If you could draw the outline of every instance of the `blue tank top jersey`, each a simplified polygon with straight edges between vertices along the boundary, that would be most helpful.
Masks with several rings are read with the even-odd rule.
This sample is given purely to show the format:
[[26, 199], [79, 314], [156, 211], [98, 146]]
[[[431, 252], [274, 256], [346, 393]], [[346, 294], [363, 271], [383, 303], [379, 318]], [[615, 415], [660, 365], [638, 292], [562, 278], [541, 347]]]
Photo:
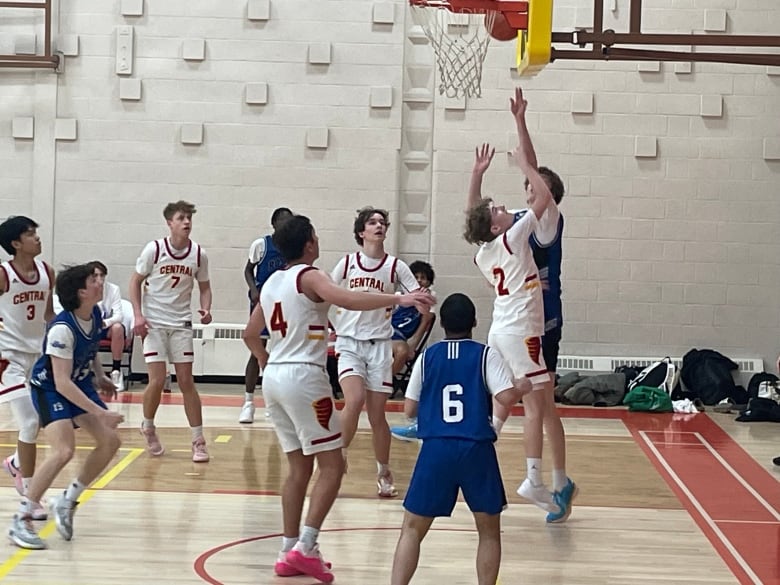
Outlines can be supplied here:
[[[563, 325], [561, 294], [562, 235], [564, 227], [564, 219], [561, 213], [558, 222], [556, 237], [552, 242], [543, 246], [537, 240], [535, 234], [530, 236], [529, 241], [542, 285], [545, 320], [545, 332]], [[515, 213], [515, 221], [519, 220], [528, 210], [524, 209]]]
[[418, 411], [418, 437], [423, 440], [434, 438], [457, 438], [478, 441], [496, 441], [496, 435], [492, 426], [492, 397], [486, 384], [487, 346], [470, 339], [456, 340], [442, 340], [427, 348], [421, 356], [422, 382]]
[[[60, 313], [50, 322], [48, 329], [57, 324], [65, 324], [70, 328], [74, 336], [73, 366], [71, 376], [71, 380], [81, 389], [85, 391], [92, 391], [94, 373], [92, 369], [92, 363], [97, 353], [102, 334], [102, 319], [99, 307], [95, 306], [92, 312], [92, 330], [86, 333], [79, 325], [73, 313], [66, 311]], [[45, 390], [52, 390], [56, 391], [50, 357], [44, 353], [48, 342], [48, 331], [43, 342], [43, 353], [33, 366], [30, 383]]]
[[421, 322], [422, 316], [414, 306], [409, 307], [397, 306], [391, 316], [391, 322], [393, 329], [402, 335], [405, 340], [409, 340], [414, 334]]
[[264, 236], [265, 242], [265, 253], [262, 260], [255, 266], [255, 285], [259, 291], [272, 274], [286, 265], [285, 261], [273, 243], [271, 234]]

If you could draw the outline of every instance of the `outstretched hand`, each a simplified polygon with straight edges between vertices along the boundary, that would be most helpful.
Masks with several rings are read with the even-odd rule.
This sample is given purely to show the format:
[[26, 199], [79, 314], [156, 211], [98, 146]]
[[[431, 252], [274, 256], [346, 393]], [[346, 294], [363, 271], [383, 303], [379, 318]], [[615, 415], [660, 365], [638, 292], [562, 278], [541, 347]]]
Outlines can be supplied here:
[[476, 147], [475, 154], [474, 172], [480, 174], [484, 174], [489, 167], [495, 154], [495, 147], [491, 148], [490, 144], [484, 142], [481, 147]]
[[416, 290], [416, 291], [399, 296], [399, 304], [403, 306], [413, 306], [421, 313], [427, 313], [436, 302], [435, 298], [431, 293], [426, 290]]
[[517, 87], [515, 90], [515, 94], [514, 98], [510, 98], [510, 108], [511, 112], [517, 121], [520, 121], [524, 119], [527, 106], [527, 100], [524, 99], [523, 92], [521, 87]]

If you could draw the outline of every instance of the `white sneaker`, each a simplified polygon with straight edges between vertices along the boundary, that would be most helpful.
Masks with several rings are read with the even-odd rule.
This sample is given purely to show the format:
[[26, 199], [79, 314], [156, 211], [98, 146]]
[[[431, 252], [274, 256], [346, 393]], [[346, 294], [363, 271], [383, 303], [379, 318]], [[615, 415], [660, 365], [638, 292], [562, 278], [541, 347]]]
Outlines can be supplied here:
[[255, 408], [253, 402], [245, 402], [241, 410], [239, 418], [239, 423], [247, 424], [254, 422]]
[[544, 484], [534, 485], [527, 477], [517, 489], [517, 494], [530, 501], [537, 506], [546, 511], [552, 513], [560, 513], [560, 508], [554, 501], [552, 493], [548, 490]]
[[118, 370], [113, 370], [111, 373], [111, 380], [115, 387], [117, 392], [122, 392], [126, 390], [124, 383], [123, 374]]

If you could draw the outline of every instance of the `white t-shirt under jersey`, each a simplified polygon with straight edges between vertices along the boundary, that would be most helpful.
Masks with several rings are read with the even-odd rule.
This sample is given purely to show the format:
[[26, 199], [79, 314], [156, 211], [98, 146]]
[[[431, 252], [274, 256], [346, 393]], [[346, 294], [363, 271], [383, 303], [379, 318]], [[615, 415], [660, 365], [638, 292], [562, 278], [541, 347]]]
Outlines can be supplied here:
[[195, 282], [209, 282], [208, 261], [205, 251], [195, 242], [190, 240], [187, 249], [177, 250], [171, 246], [169, 237], [149, 242], [144, 248], [136, 263], [136, 273], [146, 277], [142, 305], [142, 313], [151, 326], [167, 328], [190, 328], [192, 324], [191, 298]]
[[541, 285], [538, 272], [529, 243], [529, 238], [539, 224], [534, 213], [528, 211], [504, 233], [494, 240], [482, 245], [476, 255], [475, 262], [487, 280], [493, 285], [496, 295], [490, 333], [512, 334], [527, 337], [544, 335], [544, 311]]
[[[419, 285], [407, 264], [387, 253], [382, 259], [373, 259], [360, 252], [356, 252], [343, 257], [332, 271], [331, 276], [335, 283], [350, 290], [393, 294], [397, 288], [404, 292], [408, 292], [419, 289]], [[391, 339], [393, 332], [390, 318], [393, 306], [367, 311], [353, 311], [341, 308], [337, 309], [333, 322], [337, 335], [365, 341], [372, 340]]]
[[39, 354], [45, 332], [45, 311], [51, 288], [48, 269], [43, 261], [34, 260], [38, 276], [32, 281], [25, 280], [25, 275], [18, 273], [10, 261], [0, 263], [0, 268], [5, 274], [7, 287], [0, 296], [0, 350]]

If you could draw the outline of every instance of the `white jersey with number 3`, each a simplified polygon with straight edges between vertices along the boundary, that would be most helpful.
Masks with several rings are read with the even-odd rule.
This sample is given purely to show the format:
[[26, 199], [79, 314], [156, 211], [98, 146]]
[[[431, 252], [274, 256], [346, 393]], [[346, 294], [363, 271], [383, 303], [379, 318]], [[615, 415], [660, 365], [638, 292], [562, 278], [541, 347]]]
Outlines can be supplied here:
[[299, 264], [274, 272], [265, 283], [260, 293], [260, 301], [269, 335], [268, 347], [269, 357], [268, 364], [302, 363], [313, 364], [325, 367], [327, 352], [328, 303], [311, 301], [301, 290], [300, 279], [307, 270], [318, 270], [307, 264]]
[[544, 312], [542, 290], [538, 272], [528, 240], [538, 224], [535, 215], [528, 211], [503, 234], [492, 241], [482, 245], [476, 255], [475, 262], [487, 280], [493, 285], [496, 295], [490, 333], [512, 334], [526, 336], [542, 336], [544, 332]]
[[151, 326], [174, 328], [189, 328], [192, 324], [191, 298], [195, 281], [204, 282], [209, 280], [208, 265], [205, 251], [191, 239], [187, 248], [179, 250], [172, 247], [168, 238], [163, 238], [147, 243], [136, 263], [136, 273], [146, 277], [142, 305], [143, 314]]
[[0, 296], [0, 350], [40, 354], [42, 350], [42, 343], [45, 332], [45, 312], [48, 298], [51, 293], [51, 284], [47, 267], [44, 262], [35, 260], [37, 278], [33, 281], [29, 281], [15, 269], [10, 261], [0, 263], [0, 268], [4, 273], [6, 280], [6, 288]]

